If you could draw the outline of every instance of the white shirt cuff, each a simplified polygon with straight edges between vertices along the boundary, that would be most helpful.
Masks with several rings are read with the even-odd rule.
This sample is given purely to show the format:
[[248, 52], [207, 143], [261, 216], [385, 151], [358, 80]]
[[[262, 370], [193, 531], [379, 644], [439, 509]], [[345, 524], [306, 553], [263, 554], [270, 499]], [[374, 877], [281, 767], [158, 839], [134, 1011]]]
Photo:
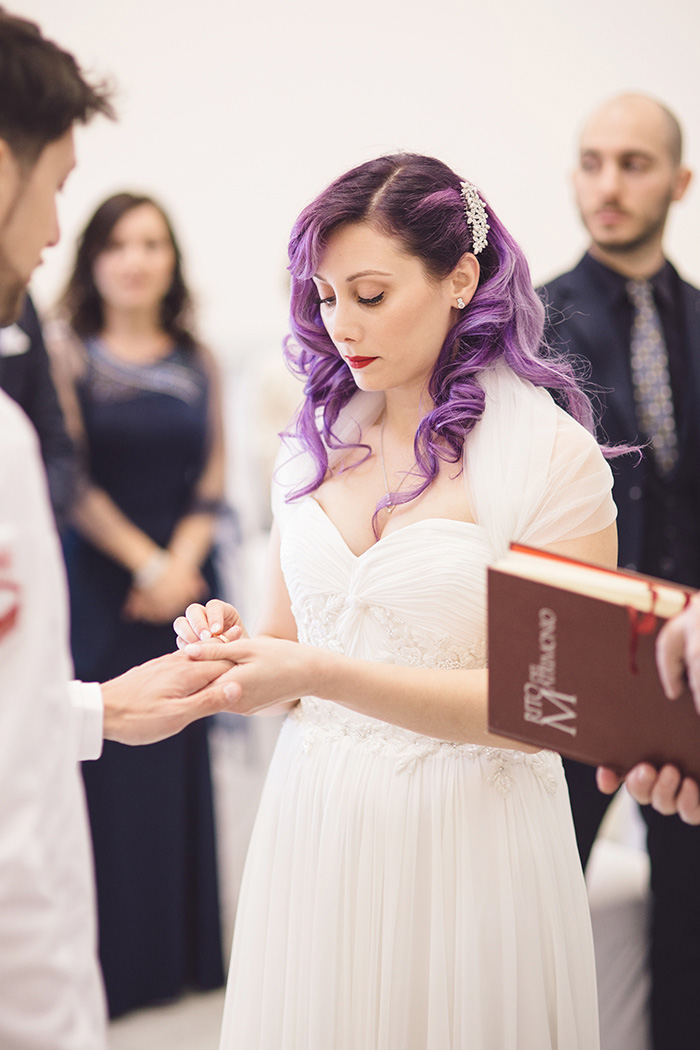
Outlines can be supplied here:
[[102, 753], [103, 739], [103, 723], [104, 707], [100, 684], [71, 681], [69, 685], [69, 696], [73, 711], [77, 757], [79, 761], [98, 759]]

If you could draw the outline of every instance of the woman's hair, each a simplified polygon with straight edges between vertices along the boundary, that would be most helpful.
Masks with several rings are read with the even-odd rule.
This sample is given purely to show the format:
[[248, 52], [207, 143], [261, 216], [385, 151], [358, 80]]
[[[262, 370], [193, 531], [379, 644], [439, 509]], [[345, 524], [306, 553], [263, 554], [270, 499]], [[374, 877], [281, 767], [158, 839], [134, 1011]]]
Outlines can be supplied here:
[[149, 196], [124, 191], [106, 199], [97, 209], [87, 224], [79, 240], [73, 270], [59, 302], [59, 310], [76, 334], [83, 338], [97, 334], [103, 328], [104, 320], [102, 300], [94, 279], [94, 266], [97, 258], [107, 247], [111, 233], [121, 218], [132, 209], [149, 204], [156, 208], [165, 222], [173, 248], [175, 259], [171, 284], [161, 303], [160, 322], [165, 332], [183, 346], [192, 347], [196, 342], [191, 330], [192, 300], [183, 275], [181, 251], [171, 223], [162, 206]]
[[[440, 281], [452, 272], [464, 253], [472, 251], [473, 245], [460, 188], [462, 180], [441, 161], [417, 154], [396, 154], [367, 162], [341, 176], [303, 210], [292, 231], [289, 246], [291, 282], [291, 334], [285, 342], [285, 355], [292, 370], [305, 380], [304, 399], [290, 432], [312, 456], [317, 469], [313, 481], [289, 495], [293, 499], [315, 490], [323, 482], [328, 466], [327, 448], [344, 447], [332, 432], [340, 411], [357, 390], [349, 367], [332, 343], [321, 318], [318, 293], [312, 279], [332, 233], [344, 226], [364, 222], [397, 239], [408, 253], [422, 260], [428, 277]], [[567, 360], [542, 350], [545, 308], [533, 288], [525, 256], [487, 203], [488, 244], [478, 255], [481, 270], [477, 290], [448, 333], [433, 370], [428, 389], [434, 406], [422, 419], [415, 437], [416, 474], [423, 479], [417, 488], [380, 501], [377, 509], [416, 498], [437, 475], [440, 459], [456, 463], [461, 457], [465, 437], [481, 417], [486, 399], [478, 378], [483, 369], [503, 360], [518, 376], [554, 392], [575, 418], [593, 431], [592, 409]]]

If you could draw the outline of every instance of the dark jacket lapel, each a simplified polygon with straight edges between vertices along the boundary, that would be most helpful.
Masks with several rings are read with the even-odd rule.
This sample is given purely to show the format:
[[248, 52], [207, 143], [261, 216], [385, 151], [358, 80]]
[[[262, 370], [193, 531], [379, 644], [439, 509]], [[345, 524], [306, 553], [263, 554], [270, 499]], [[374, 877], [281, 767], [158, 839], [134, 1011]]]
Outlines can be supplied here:
[[684, 332], [688, 354], [688, 374], [693, 387], [690, 392], [693, 408], [693, 414], [697, 415], [697, 407], [700, 403], [700, 289], [696, 288], [684, 281], [680, 283], [683, 307]]
[[613, 442], [628, 441], [637, 431], [637, 427], [629, 365], [629, 351], [620, 337], [615, 326], [609, 323], [609, 313], [601, 299], [604, 294], [586, 272], [581, 264], [558, 282], [556, 306], [564, 318], [559, 326], [553, 318], [556, 342], [568, 342], [573, 352], [583, 354], [591, 366], [590, 382], [601, 390], [592, 392], [605, 405], [605, 429], [607, 438]]

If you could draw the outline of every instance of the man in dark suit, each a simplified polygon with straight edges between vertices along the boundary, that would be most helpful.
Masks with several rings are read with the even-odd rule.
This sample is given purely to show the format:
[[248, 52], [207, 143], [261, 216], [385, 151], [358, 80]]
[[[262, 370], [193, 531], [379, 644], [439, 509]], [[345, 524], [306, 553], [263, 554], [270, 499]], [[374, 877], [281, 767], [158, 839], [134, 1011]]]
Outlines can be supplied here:
[[0, 329], [0, 385], [23, 409], [33, 424], [39, 437], [41, 453], [47, 475], [51, 503], [59, 530], [66, 523], [74, 496], [76, 481], [76, 459], [73, 444], [67, 432], [63, 415], [52, 378], [50, 364], [36, 310], [30, 297], [27, 293], [20, 316], [14, 325]]
[[[601, 403], [601, 436], [610, 443], [643, 444], [643, 455], [627, 454], [613, 461], [618, 518], [620, 566], [700, 587], [700, 291], [681, 279], [663, 253], [663, 234], [670, 205], [684, 195], [691, 176], [681, 159], [681, 130], [675, 117], [663, 106], [647, 97], [628, 95], [610, 101], [592, 116], [583, 130], [574, 186], [581, 218], [592, 240], [587, 253], [572, 271], [553, 280], [542, 290], [549, 312], [548, 340], [551, 346], [586, 361]], [[642, 811], [648, 828], [648, 846], [652, 867], [652, 1023], [655, 1050], [696, 1050], [700, 1043], [700, 830], [645, 806]], [[594, 768], [566, 762], [579, 848], [584, 866], [610, 798], [597, 790]]]

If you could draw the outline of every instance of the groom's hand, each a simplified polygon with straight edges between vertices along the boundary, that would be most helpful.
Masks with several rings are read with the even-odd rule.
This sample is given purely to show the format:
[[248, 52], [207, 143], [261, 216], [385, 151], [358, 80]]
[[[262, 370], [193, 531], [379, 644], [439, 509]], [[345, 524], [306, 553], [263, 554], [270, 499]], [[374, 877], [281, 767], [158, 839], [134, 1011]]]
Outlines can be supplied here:
[[137, 666], [102, 685], [104, 705], [104, 738], [131, 745], [153, 743], [178, 733], [194, 720], [225, 710], [232, 709], [231, 686], [216, 680], [231, 667], [231, 662], [224, 660], [192, 661], [181, 652], [166, 655]]

